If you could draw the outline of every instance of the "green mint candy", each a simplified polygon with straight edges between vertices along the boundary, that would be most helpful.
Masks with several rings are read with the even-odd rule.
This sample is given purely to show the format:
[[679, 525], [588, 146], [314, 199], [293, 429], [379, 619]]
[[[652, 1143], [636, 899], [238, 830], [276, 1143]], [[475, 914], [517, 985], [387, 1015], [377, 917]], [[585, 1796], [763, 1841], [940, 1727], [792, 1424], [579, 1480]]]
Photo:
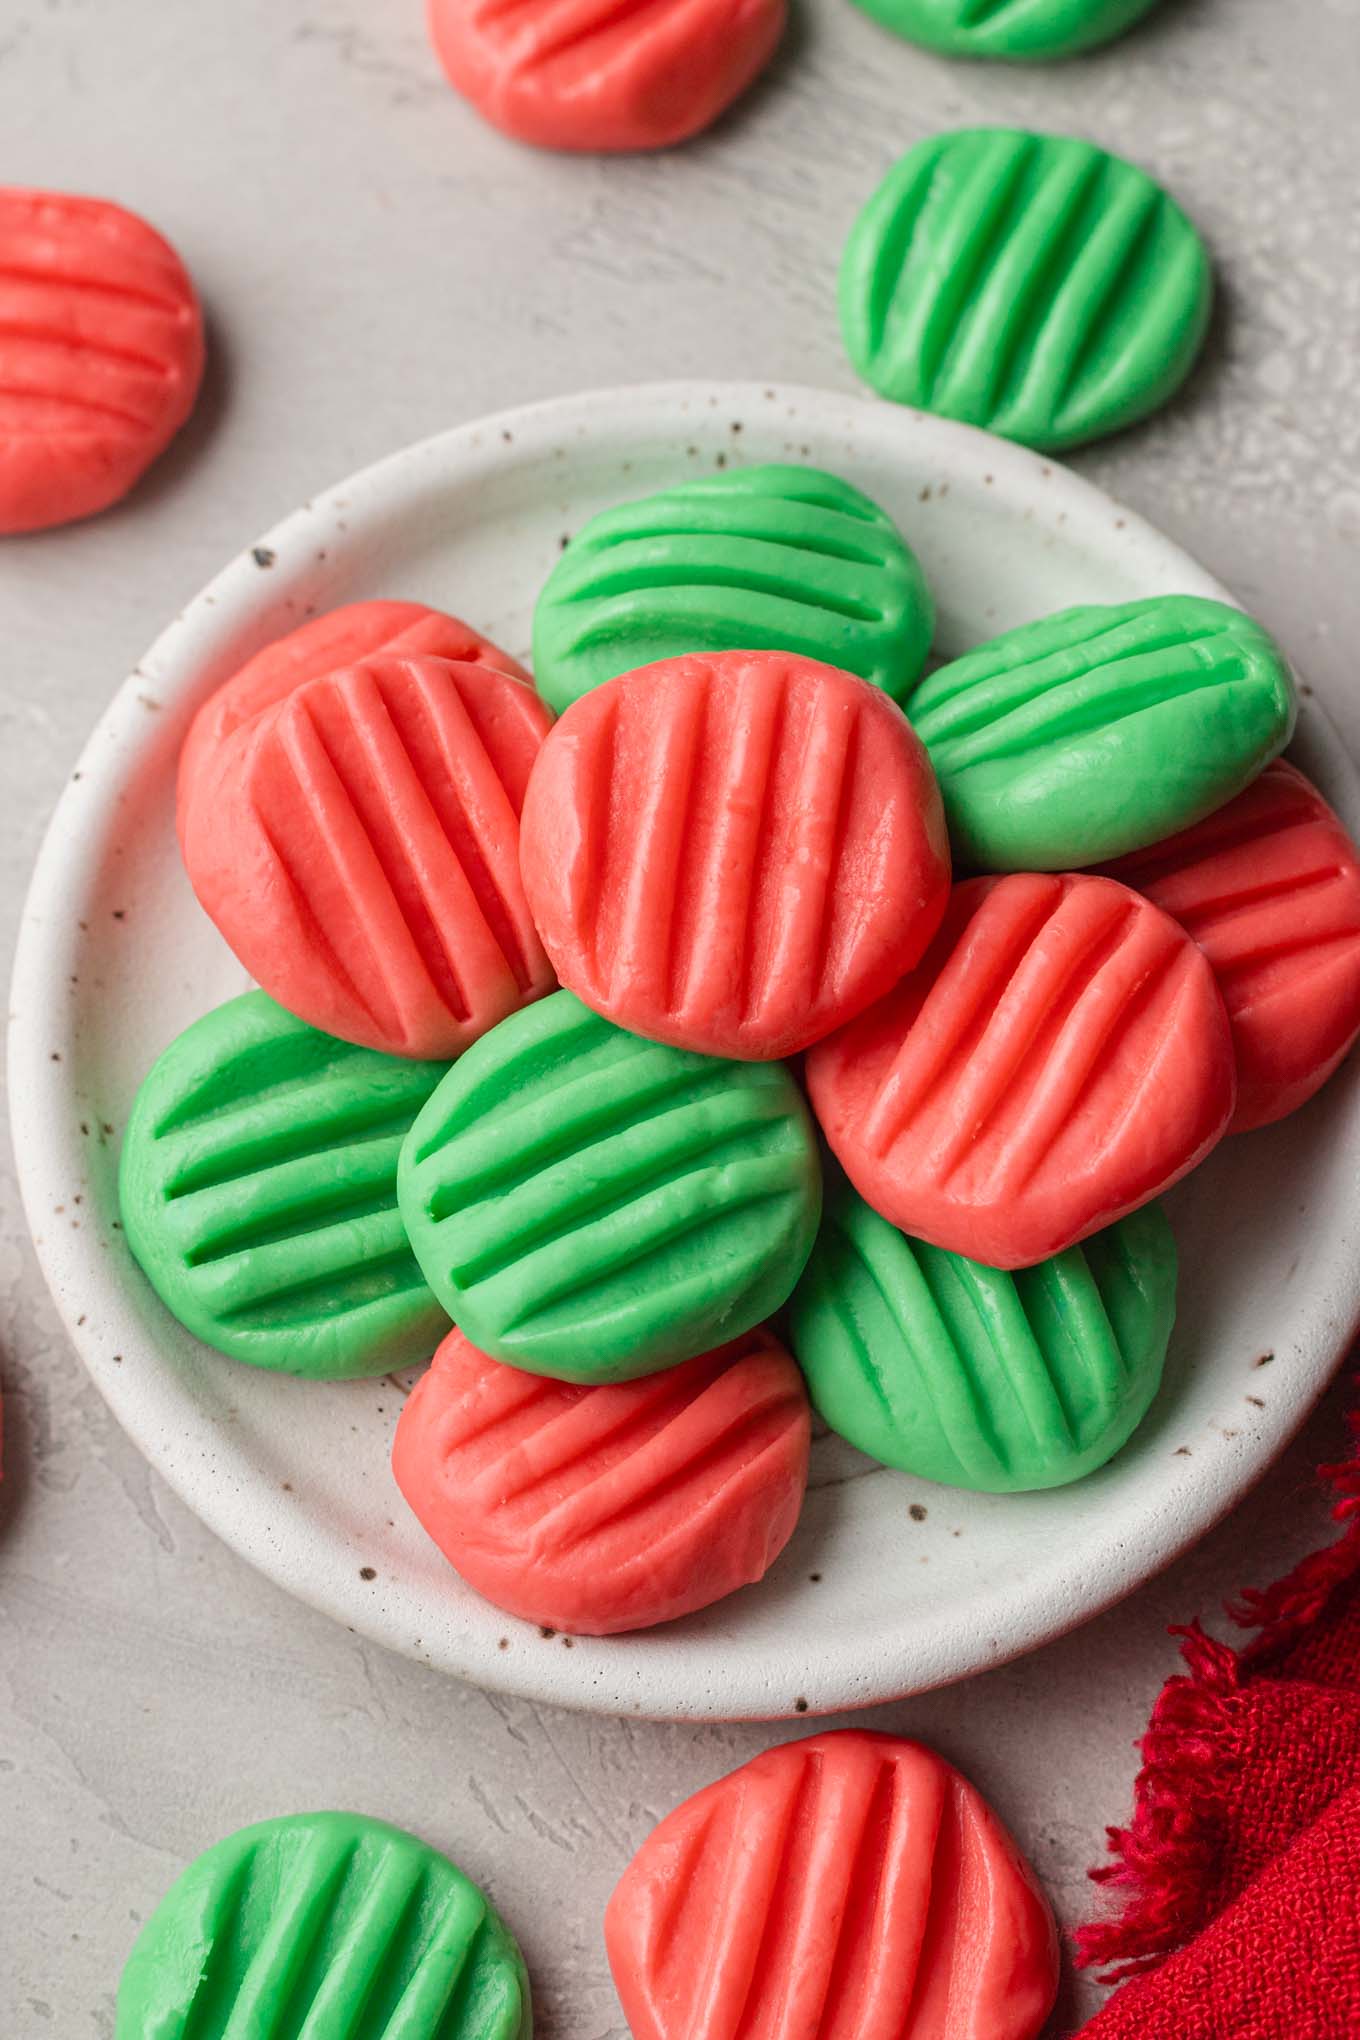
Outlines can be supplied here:
[[510, 1017], [481, 1038], [450, 1071], [413, 1126], [402, 1154], [398, 1194], [408, 1233], [430, 1285], [470, 1341], [482, 1351], [532, 1372], [584, 1382], [617, 1381], [646, 1374], [726, 1342], [763, 1320], [784, 1301], [803, 1268], [819, 1222], [820, 1171], [809, 1115], [789, 1071], [780, 1064], [722, 1060], [644, 1040], [605, 1021], [564, 990]]
[[1206, 333], [1212, 280], [1204, 244], [1179, 207], [1144, 172], [1084, 141], [1003, 129], [967, 129], [926, 139], [899, 161], [860, 214], [846, 245], [840, 276], [840, 312], [845, 343], [856, 373], [890, 399], [969, 423], [1044, 450], [1071, 447], [1133, 423], [1163, 405], [1188, 375]]
[[1025, 62], [1045, 61], [1075, 55], [1115, 39], [1152, 9], [1158, 0], [857, 0], [864, 10], [910, 41], [954, 56]]
[[540, 595], [533, 624], [535, 684], [556, 711], [615, 675], [678, 654], [734, 649], [791, 651], [860, 675], [902, 702], [921, 671], [935, 623], [931, 598], [914, 556], [884, 512], [852, 485], [810, 466], [769, 465], [731, 470], [611, 509], [591, 521], [568, 545]]
[[119, 1186], [123, 1223], [131, 1250], [169, 1311], [192, 1333], [217, 1350], [256, 1366], [324, 1379], [379, 1374], [428, 1358], [448, 1325], [410, 1250], [396, 1205], [397, 1164], [403, 1137], [448, 1067], [352, 1046], [304, 1025], [258, 991], [227, 1002], [188, 1028], [164, 1051], [138, 1092], [123, 1144]]
[[910, 718], [929, 752], [942, 793], [956, 854], [963, 865], [997, 871], [1073, 869], [1152, 844], [1198, 821], [1238, 794], [1283, 750], [1293, 732], [1297, 697], [1288, 661], [1263, 628], [1239, 610], [1209, 599], [1170, 595], [1120, 605], [1077, 607], [1010, 631], [932, 673], [909, 703]]
[[1159, 1205], [1152, 1204], [1035, 1267], [1007, 1273], [910, 1238], [879, 1216], [843, 1181], [828, 1187], [826, 1213], [813, 1254], [788, 1308], [790, 1340], [818, 1412], [834, 1431], [884, 1463], [941, 1484], [995, 1493], [1054, 1487], [1091, 1473], [1122, 1448], [1157, 1392], [1175, 1313], [1177, 1255], [1170, 1227]]
[[478, 1887], [442, 1855], [402, 1830], [358, 1815], [321, 1813], [271, 1820], [243, 1829], [206, 1851], [184, 1872], [145, 1925], [125, 1967], [118, 1994], [113, 2040], [529, 2040], [532, 2024], [528, 1980], [518, 1947]]

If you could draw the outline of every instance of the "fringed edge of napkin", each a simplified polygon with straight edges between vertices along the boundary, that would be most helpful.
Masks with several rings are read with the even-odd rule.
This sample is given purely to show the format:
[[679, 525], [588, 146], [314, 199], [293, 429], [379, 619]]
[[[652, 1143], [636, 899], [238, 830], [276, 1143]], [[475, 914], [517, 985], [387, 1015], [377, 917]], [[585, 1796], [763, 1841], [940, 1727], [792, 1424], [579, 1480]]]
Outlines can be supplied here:
[[1221, 1850], [1240, 1750], [1239, 1703], [1244, 1687], [1286, 1652], [1319, 1619], [1336, 1589], [1360, 1572], [1360, 1416], [1360, 1409], [1348, 1417], [1352, 1456], [1319, 1471], [1338, 1498], [1333, 1514], [1344, 1533], [1330, 1545], [1305, 1557], [1287, 1576], [1265, 1590], [1246, 1590], [1228, 1610], [1234, 1621], [1258, 1633], [1241, 1651], [1208, 1636], [1198, 1622], [1169, 1631], [1181, 1639], [1186, 1671], [1167, 1680], [1139, 1746], [1143, 1762], [1135, 1783], [1135, 1809], [1128, 1827], [1106, 1829], [1112, 1861], [1091, 1871], [1093, 1881], [1120, 1896], [1119, 1912], [1086, 1925], [1075, 1934], [1079, 1965], [1101, 1970], [1103, 1982], [1119, 1982], [1152, 1968], [1206, 1925], [1213, 1866]]

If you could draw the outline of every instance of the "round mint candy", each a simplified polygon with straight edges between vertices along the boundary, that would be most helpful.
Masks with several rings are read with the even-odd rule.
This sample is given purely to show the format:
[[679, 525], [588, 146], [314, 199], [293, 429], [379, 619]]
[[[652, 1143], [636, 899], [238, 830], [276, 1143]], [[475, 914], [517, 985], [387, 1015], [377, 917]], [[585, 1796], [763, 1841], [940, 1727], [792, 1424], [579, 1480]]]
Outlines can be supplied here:
[[1114, 40], [1150, 11], [1158, 0], [857, 0], [864, 10], [906, 39], [953, 56], [1037, 63], [1074, 55]]
[[1289, 742], [1298, 708], [1293, 677], [1285, 656], [1261, 626], [1236, 608], [1205, 598], [1168, 595], [1119, 605], [1077, 607], [1012, 630], [939, 669], [922, 683], [908, 708], [939, 781], [955, 851], [962, 864], [995, 871], [1069, 870], [1143, 848], [1198, 822], [1241, 792]]
[[1044, 449], [1068, 448], [1131, 424], [1161, 406], [1188, 376], [1207, 330], [1212, 283], [1205, 247], [1184, 213], [1145, 172], [1082, 140], [991, 127], [945, 133], [917, 144], [889, 173], [852, 228], [840, 270], [840, 314], [845, 344], [856, 372], [884, 396]]
[[182, 1324], [211, 1347], [255, 1366], [321, 1378], [376, 1375], [428, 1358], [448, 1325], [407, 1244], [396, 1200], [397, 1161], [405, 1133], [448, 1067], [352, 1046], [305, 1025], [258, 991], [225, 1003], [186, 1029], [160, 1056], [138, 1093], [124, 1139], [118, 1181], [127, 1242], [160, 1298]]
[[280, 2040], [297, 2034], [324, 2040], [529, 2040], [532, 2024], [528, 1980], [518, 1947], [478, 1887], [441, 1854], [396, 1827], [354, 1814], [317, 1813], [272, 1820], [245, 1828], [210, 1848], [187, 1868], [148, 1920], [126, 1964], [117, 1998], [114, 2040]]
[[804, 1371], [814, 1406], [832, 1429], [885, 1464], [942, 1484], [995, 1493], [1055, 1487], [1092, 1472], [1120, 1449], [1143, 1418], [1157, 1390], [1175, 1314], [1177, 1255], [1169, 1223], [1155, 1202], [1038, 1265], [1007, 1273], [909, 1237], [883, 1219], [842, 1180], [828, 1188], [827, 1211], [810, 1261], [788, 1307], [790, 1342]]
[[820, 1171], [810, 1119], [798, 1087], [783, 1064], [729, 1061], [645, 1040], [598, 1017], [569, 992], [561, 991], [502, 1022], [477, 1042], [450, 1071], [411, 1129], [402, 1153], [398, 1194], [409, 1237], [432, 1288], [474, 1347], [531, 1372], [587, 1383], [638, 1377], [725, 1343], [777, 1310], [801, 1273], [819, 1222]]
[[726, 471], [609, 510], [596, 517], [569, 543], [540, 595], [534, 619], [534, 665], [537, 688], [559, 714], [588, 690], [623, 672], [682, 654], [731, 650], [793, 652], [861, 676], [902, 702], [922, 669], [934, 627], [933, 605], [918, 562], [884, 511], [852, 485], [813, 467], [774, 464]]

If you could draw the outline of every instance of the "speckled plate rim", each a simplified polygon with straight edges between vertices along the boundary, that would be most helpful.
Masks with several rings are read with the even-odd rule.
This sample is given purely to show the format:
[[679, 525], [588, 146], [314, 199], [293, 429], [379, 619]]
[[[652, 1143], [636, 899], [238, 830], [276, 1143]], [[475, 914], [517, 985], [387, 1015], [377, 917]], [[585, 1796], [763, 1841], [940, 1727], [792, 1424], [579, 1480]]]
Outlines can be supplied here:
[[[164, 700], [202, 690], [202, 673], [267, 620], [270, 635], [297, 620], [297, 601], [286, 594], [291, 563], [316, 558], [317, 538], [382, 518], [384, 506], [492, 475], [512, 439], [519, 459], [592, 437], [621, 444], [667, 420], [679, 434], [706, 407], [747, 415], [769, 404], [884, 458], [909, 444], [914, 462], [926, 455], [943, 476], [965, 473], [1049, 525], [1117, 531], [1121, 558], [1172, 572], [1183, 592], [1232, 596], [1148, 523], [1055, 462], [954, 423], [863, 398], [793, 386], [687, 381], [601, 390], [516, 408], [433, 436], [367, 468], [303, 506], [229, 564], [165, 630], [102, 715], [56, 808], [39, 854], [21, 923], [13, 977], [8, 1065], [19, 1182], [42, 1269], [75, 1347], [120, 1423], [173, 1490], [216, 1534], [287, 1591], [367, 1636], [492, 1689], [568, 1706], [669, 1719], [772, 1718], [796, 1712], [814, 1714], [885, 1701], [956, 1680], [1048, 1642], [1115, 1602], [1183, 1552], [1232, 1506], [1287, 1443], [1330, 1378], [1360, 1317], [1360, 1205], [1332, 1214], [1328, 1289], [1298, 1326], [1287, 1394], [1276, 1395], [1245, 1448], [1208, 1463], [1193, 1496], [1152, 1490], [1138, 1519], [1113, 1518], [1100, 1539], [979, 1596], [963, 1622], [944, 1615], [904, 1636], [888, 1627], [872, 1647], [810, 1660], [794, 1638], [790, 1663], [735, 1678], [720, 1664], [680, 1671], [685, 1652], [611, 1639], [609, 1655], [499, 1652], [494, 1619], [434, 1653], [412, 1648], [412, 1611], [399, 1595], [379, 1600], [357, 1588], [349, 1552], [338, 1562], [287, 1497], [256, 1495], [251, 1460], [220, 1434], [205, 1452], [193, 1400], [173, 1371], [112, 1365], [112, 1345], [145, 1335], [116, 1264], [94, 1230], [55, 1231], [41, 1221], [85, 1168], [71, 1090], [74, 1009], [65, 989], [77, 973], [83, 940], [74, 906], [98, 881], [98, 845], [147, 747], [146, 687]], [[1360, 828], [1360, 776], [1347, 760], [1328, 789], [1353, 829]], [[1331, 726], [1314, 704], [1308, 718], [1324, 743]], [[281, 567], [265, 586], [259, 570], [264, 559]]]

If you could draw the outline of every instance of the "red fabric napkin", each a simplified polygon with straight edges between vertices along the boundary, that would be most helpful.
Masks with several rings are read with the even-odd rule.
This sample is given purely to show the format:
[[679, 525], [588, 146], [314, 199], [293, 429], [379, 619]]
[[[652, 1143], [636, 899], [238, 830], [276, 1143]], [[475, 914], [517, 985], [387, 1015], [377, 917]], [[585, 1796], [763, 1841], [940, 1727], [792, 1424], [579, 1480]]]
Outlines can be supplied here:
[[1240, 1652], [1207, 1636], [1197, 1624], [1180, 1632], [1187, 1671], [1168, 1680], [1145, 1735], [1132, 1823], [1109, 1833], [1114, 1862], [1092, 1874], [1120, 1900], [1120, 1909], [1078, 1934], [1079, 1958], [1114, 1980], [1130, 1979], [1082, 2030], [1081, 2040], [1360, 2040], [1360, 1410], [1350, 1420], [1353, 1457], [1323, 1471], [1340, 1496], [1335, 1512], [1343, 1534], [1268, 1591], [1249, 1593], [1232, 1613], [1257, 1636]]

